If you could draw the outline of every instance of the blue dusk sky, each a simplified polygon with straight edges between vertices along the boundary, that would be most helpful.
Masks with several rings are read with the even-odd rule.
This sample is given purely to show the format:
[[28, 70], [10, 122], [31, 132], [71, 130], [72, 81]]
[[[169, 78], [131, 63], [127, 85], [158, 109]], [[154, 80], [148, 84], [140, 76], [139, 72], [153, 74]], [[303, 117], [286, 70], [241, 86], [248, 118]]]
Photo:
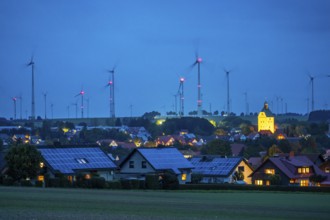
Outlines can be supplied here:
[[[165, 0], [100, 0], [96, 1], [70, 0], [45, 1], [39, 0], [20, 1], [16, 0], [0, 0], [0, 117], [10, 118], [14, 116], [14, 105], [11, 97], [22, 96], [22, 110], [23, 118], [31, 115], [31, 67], [26, 66], [33, 54], [35, 65], [35, 92], [36, 116], [45, 117], [43, 93], [47, 92], [47, 117], [51, 118], [51, 104], [54, 118], [75, 117], [75, 103], [81, 104], [81, 99], [75, 96], [83, 89], [89, 102], [88, 117], [109, 117], [109, 88], [105, 88], [110, 76], [106, 70], [115, 67], [115, 98], [116, 116], [138, 116], [154, 110], [163, 113], [174, 110], [175, 96], [178, 90], [180, 76], [185, 77], [184, 91], [185, 95], [185, 114], [197, 109], [197, 66], [190, 68], [196, 59], [196, 53], [203, 59], [201, 66], [201, 86], [203, 109], [225, 111], [226, 107], [227, 87], [224, 69], [230, 70], [230, 96], [231, 110], [238, 114], [245, 111], [245, 91], [247, 95], [250, 112], [259, 112], [263, 106], [264, 101], [268, 101], [273, 113], [292, 112], [305, 114], [311, 106], [311, 86], [309, 75], [314, 77], [315, 109], [328, 109], [330, 104], [330, 55], [330, 1], [326, 0], [213, 0]], [[17, 100], [17, 118], [20, 118], [20, 100]], [[85, 104], [85, 117], [88, 109]]]

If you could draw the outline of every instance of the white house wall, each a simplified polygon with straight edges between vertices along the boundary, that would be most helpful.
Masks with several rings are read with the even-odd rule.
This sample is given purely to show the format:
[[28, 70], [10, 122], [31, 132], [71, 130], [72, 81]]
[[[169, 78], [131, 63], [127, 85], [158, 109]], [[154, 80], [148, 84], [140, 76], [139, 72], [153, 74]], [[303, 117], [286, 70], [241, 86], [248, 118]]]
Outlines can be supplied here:
[[[149, 163], [144, 159], [140, 153], [136, 152], [125, 162], [121, 168], [121, 173], [132, 173], [139, 174], [154, 173], [155, 171]], [[134, 168], [129, 168], [130, 161], [134, 161]], [[142, 168], [142, 161], [146, 161], [146, 168]]]

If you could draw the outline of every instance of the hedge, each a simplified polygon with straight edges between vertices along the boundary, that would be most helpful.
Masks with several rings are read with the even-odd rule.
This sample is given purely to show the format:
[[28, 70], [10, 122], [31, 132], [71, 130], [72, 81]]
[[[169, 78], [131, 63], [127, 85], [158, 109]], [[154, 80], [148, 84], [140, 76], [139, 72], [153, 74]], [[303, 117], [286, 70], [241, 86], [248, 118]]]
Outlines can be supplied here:
[[303, 192], [325, 192], [330, 193], [330, 187], [311, 187], [289, 186], [268, 186], [246, 185], [224, 184], [186, 184], [182, 185], [179, 185], [179, 189], [182, 190], [236, 190], [257, 191], [272, 191]]

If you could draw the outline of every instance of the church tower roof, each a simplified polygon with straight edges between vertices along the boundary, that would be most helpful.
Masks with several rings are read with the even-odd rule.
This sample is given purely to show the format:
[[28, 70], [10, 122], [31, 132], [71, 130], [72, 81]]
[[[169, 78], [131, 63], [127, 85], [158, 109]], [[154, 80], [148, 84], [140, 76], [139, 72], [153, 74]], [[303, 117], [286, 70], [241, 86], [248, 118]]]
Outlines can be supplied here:
[[264, 112], [265, 113], [267, 117], [274, 116], [274, 114], [270, 111], [269, 106], [267, 101], [265, 101], [264, 106], [261, 111], [262, 112]]

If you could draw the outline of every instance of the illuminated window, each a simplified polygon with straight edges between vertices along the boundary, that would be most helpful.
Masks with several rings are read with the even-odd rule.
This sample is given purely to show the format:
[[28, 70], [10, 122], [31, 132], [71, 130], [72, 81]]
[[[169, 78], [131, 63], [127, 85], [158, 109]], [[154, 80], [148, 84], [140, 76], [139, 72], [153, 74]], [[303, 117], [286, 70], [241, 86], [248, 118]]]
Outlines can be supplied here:
[[310, 171], [309, 167], [299, 167], [298, 169], [298, 173], [305, 174], [310, 173]]
[[294, 179], [290, 179], [290, 184], [294, 184], [295, 182], [295, 180]]
[[84, 158], [77, 158], [76, 161], [80, 164], [87, 164], [88, 162], [88, 160]]
[[183, 173], [182, 176], [182, 181], [186, 181], [187, 175], [188, 174]]
[[91, 177], [91, 175], [90, 174], [86, 174], [85, 177], [85, 179], [90, 179]]
[[263, 180], [255, 180], [255, 185], [263, 185]]
[[330, 173], [330, 167], [326, 167], [325, 169], [325, 173]]
[[273, 169], [265, 169], [265, 173], [267, 174], [271, 174], [274, 175], [275, 174], [275, 170]]
[[142, 161], [141, 164], [142, 169], [143, 168], [147, 168], [147, 164], [146, 161]]
[[134, 161], [129, 161], [129, 168], [134, 168]]
[[309, 185], [309, 181], [307, 180], [301, 180], [300, 185], [301, 186], [303, 186], [304, 187]]
[[38, 177], [38, 181], [44, 181], [44, 176], [43, 175], [39, 175]]
[[268, 186], [270, 185], [270, 181], [268, 179], [266, 182], [267, 187]]
[[40, 162], [39, 167], [42, 168], [44, 167], [44, 163], [42, 162]]

